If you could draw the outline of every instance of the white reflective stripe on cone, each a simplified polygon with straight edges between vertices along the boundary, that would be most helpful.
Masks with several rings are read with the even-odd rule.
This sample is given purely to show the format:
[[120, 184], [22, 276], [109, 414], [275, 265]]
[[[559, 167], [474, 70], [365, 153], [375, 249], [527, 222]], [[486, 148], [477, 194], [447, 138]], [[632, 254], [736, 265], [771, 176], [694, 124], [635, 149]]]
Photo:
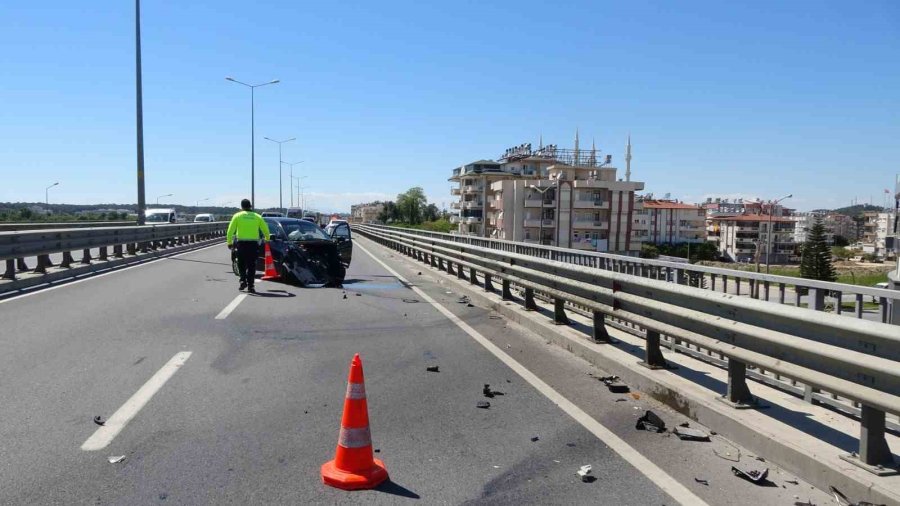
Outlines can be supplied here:
[[360, 448], [368, 446], [371, 446], [371, 439], [370, 430], [368, 427], [362, 428], [347, 428], [341, 427], [338, 444], [345, 448]]
[[361, 383], [348, 383], [346, 394], [346, 399], [352, 399], [357, 400], [362, 399], [366, 399], [365, 385]]

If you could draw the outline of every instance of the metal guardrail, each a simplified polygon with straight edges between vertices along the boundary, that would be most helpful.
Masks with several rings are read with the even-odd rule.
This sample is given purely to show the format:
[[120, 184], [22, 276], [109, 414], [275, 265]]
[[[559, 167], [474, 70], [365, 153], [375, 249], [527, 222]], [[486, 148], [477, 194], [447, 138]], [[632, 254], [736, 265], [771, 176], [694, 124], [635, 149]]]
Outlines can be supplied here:
[[[419, 230], [396, 228], [418, 236], [447, 240], [465, 244], [609, 270], [685, 284], [691, 281], [710, 290], [741, 295], [777, 303], [801, 306], [806, 299], [807, 308], [818, 311], [828, 310], [862, 319], [864, 315], [864, 307], [867, 297], [878, 304], [878, 318], [881, 322], [890, 323], [893, 303], [896, 324], [900, 324], [900, 292], [892, 290], [729, 269], [647, 259], [629, 256], [573, 249], [465, 235], [446, 234]], [[853, 296], [854, 308], [852, 312], [844, 311], [841, 302], [845, 296]], [[749, 293], [742, 293], [742, 286], [749, 286]], [[777, 290], [777, 299], [771, 297], [773, 290]], [[735, 290], [729, 292], [729, 284]], [[388, 229], [396, 227], [379, 226]]]
[[[96, 260], [103, 261], [141, 253], [173, 246], [179, 246], [224, 237], [228, 222], [191, 224], [170, 224], [151, 226], [135, 226], [36, 230], [12, 232], [0, 232], [0, 261], [5, 260], [6, 268], [1, 278], [16, 281], [18, 273], [32, 272], [46, 275], [47, 268], [53, 266], [49, 255], [62, 253], [62, 260], [58, 266], [70, 269], [75, 261], [72, 255], [73, 251], [82, 251], [81, 264], [89, 265], [94, 259], [91, 253], [92, 248], [100, 250]], [[36, 257], [37, 265], [33, 270], [26, 264], [26, 258]], [[110, 246], [113, 251], [109, 254]]]
[[[511, 286], [523, 289], [525, 309], [536, 309], [535, 297], [539, 292], [553, 301], [555, 323], [570, 323], [566, 314], [567, 303], [589, 309], [593, 316], [593, 340], [610, 343], [606, 317], [622, 320], [645, 329], [645, 359], [642, 363], [653, 370], [670, 367], [660, 351], [662, 334], [720, 355], [728, 370], [728, 386], [722, 400], [735, 408], [761, 407], [747, 386], [748, 367], [765, 370], [803, 383], [811, 393], [828, 392], [860, 404], [861, 430], [859, 453], [844, 458], [879, 475], [894, 461], [885, 439], [886, 413], [900, 414], [900, 333], [895, 326], [730, 295], [578, 263], [588, 257], [572, 251], [507, 242], [494, 244], [494, 248], [463, 242], [453, 236], [364, 224], [355, 229], [381, 244], [431, 264], [493, 291], [493, 280], [501, 279], [503, 299], [513, 299]], [[508, 250], [521, 248], [540, 251], [539, 255]], [[556, 257], [573, 255], [565, 259], [541, 257], [549, 251]]]
[[42, 222], [12, 223], [0, 222], [0, 232], [9, 231], [39, 230], [44, 229], [84, 228], [95, 227], [111, 227], [132, 226], [137, 224], [133, 221], [95, 221], [91, 222], [85, 221], [71, 221], [69, 222], [60, 222], [54, 223]]

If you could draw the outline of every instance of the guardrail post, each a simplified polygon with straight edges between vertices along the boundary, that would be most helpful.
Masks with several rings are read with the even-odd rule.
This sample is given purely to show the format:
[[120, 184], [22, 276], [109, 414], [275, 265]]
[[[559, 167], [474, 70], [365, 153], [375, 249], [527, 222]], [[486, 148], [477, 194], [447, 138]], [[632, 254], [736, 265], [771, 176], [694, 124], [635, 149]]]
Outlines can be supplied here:
[[48, 255], [39, 255], [37, 258], [37, 264], [33, 272], [36, 273], [46, 273], [46, 268], [53, 265]]
[[502, 300], [511, 300], [513, 297], [510, 288], [510, 281], [506, 279], [502, 279]]
[[842, 298], [843, 294], [841, 291], [837, 291], [836, 290], [834, 300], [835, 298], [835, 314], [842, 314]]
[[675, 269], [675, 283], [681, 285], [686, 284], [685, 276], [685, 272], [684, 269]]
[[74, 262], [74, 260], [71, 254], [72, 253], [67, 251], [62, 253], [63, 256], [62, 260], [60, 264], [60, 267], [66, 268], [70, 268], [72, 263]]
[[553, 323], [557, 325], [568, 325], [570, 321], [566, 314], [565, 309], [565, 300], [560, 298], [554, 298], [554, 314]]
[[892, 453], [885, 439], [885, 412], [876, 409], [866, 405], [861, 405], [861, 429], [859, 441], [859, 454], [841, 455], [842, 459], [865, 469], [879, 476], [897, 473]]
[[107, 261], [108, 259], [108, 251], [107, 246], [101, 246], [99, 249], [99, 260], [102, 261]]
[[455, 274], [453, 267], [453, 262], [449, 260], [447, 260], [446, 267], [446, 272], [451, 275]]
[[438, 258], [437, 262], [439, 271], [440, 270], [446, 270], [445, 266], [445, 262], [443, 258]]
[[6, 270], [2, 276], [3, 279], [16, 280], [15, 273], [15, 259], [6, 259]]
[[489, 292], [493, 292], [494, 288], [492, 282], [492, 276], [488, 273], [483, 274], [484, 280], [484, 284], [483, 282], [484, 291]]
[[728, 277], [727, 275], [723, 275], [722, 278], [722, 283], [723, 293], [727, 293], [727, 287]]
[[715, 291], [716, 289], [716, 282], [717, 276], [716, 274], [712, 274], [710, 275], [711, 281], [710, 287], [712, 291]]
[[676, 367], [670, 365], [663, 356], [660, 345], [660, 336], [659, 332], [648, 329], [646, 331], [645, 356], [645, 360], [638, 363], [650, 369], [675, 369]]
[[746, 363], [735, 359], [732, 357], [728, 357], [728, 380], [726, 396], [718, 398], [730, 406], [739, 409], [760, 408], [767, 407], [760, 404], [757, 398], [752, 395], [746, 383]]
[[599, 311], [593, 311], [593, 330], [592, 337], [595, 343], [611, 343], [612, 339], [605, 324], [605, 314]]
[[88, 265], [91, 263], [92, 257], [90, 251], [90, 249], [86, 248], [83, 250], [83, 254], [82, 259], [80, 263], [83, 264]]
[[818, 311], [822, 311], [824, 308], [824, 304], [825, 290], [818, 288], [809, 288], [809, 308]]
[[764, 281], [764, 295], [765, 301], [769, 302], [770, 292], [770, 282], [768, 281]]
[[465, 277], [464, 267], [461, 263], [457, 263], [456, 268], [457, 266], [456, 272], [457, 270], [457, 278], [461, 280], [465, 279], [466, 275]]
[[759, 298], [758, 283], [755, 279], [752, 278], [747, 280], [750, 286], [750, 297], [758, 299]]
[[785, 297], [786, 287], [784, 283], [779, 283], [779, 303], [784, 305], [785, 301]]
[[738, 295], [740, 295], [741, 283], [741, 278], [739, 277], [735, 277], [735, 281], [736, 293]]
[[147, 242], [142, 242], [138, 244], [140, 253], [146, 253], [148, 252], [148, 248], [149, 246]]
[[23, 272], [30, 270], [26, 263], [24, 258], [17, 258], [16, 261], [16, 266], [18, 271]]
[[881, 323], [889, 323], [889, 318], [888, 320], [889, 312], [889, 308], [888, 299], [885, 297], [879, 297], [879, 304], [881, 316]]
[[538, 308], [535, 302], [534, 295], [534, 290], [531, 288], [525, 288], [524, 295], [524, 309], [527, 311], [536, 311]]
[[430, 263], [431, 267], [438, 267], [438, 263], [437, 259], [433, 253], [432, 253], [428, 256], [430, 256]]
[[478, 284], [476, 271], [474, 267], [470, 267], [469, 272], [469, 280], [471, 284], [476, 285]]
[[122, 245], [121, 244], [117, 244], [113, 246], [113, 256], [116, 258], [122, 258], [124, 257]]

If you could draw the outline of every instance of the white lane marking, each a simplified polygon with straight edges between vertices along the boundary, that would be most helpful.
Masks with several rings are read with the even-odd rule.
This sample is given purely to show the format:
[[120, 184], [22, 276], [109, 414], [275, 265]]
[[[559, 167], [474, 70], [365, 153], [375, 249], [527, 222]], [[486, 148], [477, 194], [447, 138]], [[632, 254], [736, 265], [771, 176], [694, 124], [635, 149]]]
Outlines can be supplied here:
[[85, 281], [93, 280], [132, 269], [142, 267], [153, 264], [159, 261], [175, 258], [205, 250], [214, 247], [222, 245], [220, 244], [216, 244], [174, 255], [146, 261], [136, 265], [118, 268], [109, 272], [93, 275], [89, 273], [85, 273], [83, 278], [70, 281], [61, 280], [59, 285], [42, 288], [38, 284], [27, 293], [2, 299], [0, 304], [42, 293], [78, 284]]
[[106, 421], [104, 425], [97, 429], [94, 434], [85, 441], [80, 448], [85, 451], [95, 451], [105, 448], [119, 433], [127, 424], [146, 404], [153, 396], [177, 371], [187, 360], [193, 352], [187, 351], [178, 353], [171, 359], [156, 373]]
[[707, 505], [704, 501], [641, 454], [631, 446], [589, 415], [495, 345], [481, 334], [416, 286], [412, 286], [405, 278], [357, 242], [354, 246], [359, 248], [402, 282], [406, 284], [420, 296], [436, 308], [446, 317], [510, 368], [556, 405], [618, 454], [665, 492], [681, 504], [694, 506]]
[[236, 296], [234, 300], [225, 307], [215, 318], [217, 320], [221, 320], [227, 318], [231, 313], [248, 295], [243, 293]]

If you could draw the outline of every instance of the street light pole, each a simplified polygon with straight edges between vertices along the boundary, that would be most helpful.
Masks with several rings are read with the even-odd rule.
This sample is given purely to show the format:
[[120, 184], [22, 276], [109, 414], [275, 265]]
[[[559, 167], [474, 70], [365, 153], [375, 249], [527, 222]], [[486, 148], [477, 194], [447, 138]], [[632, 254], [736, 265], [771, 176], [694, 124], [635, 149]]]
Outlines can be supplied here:
[[59, 185], [59, 182], [56, 182], [51, 185], [45, 188], [45, 206], [49, 208], [49, 189], [58, 185]]
[[142, 75], [141, 52], [140, 17], [140, 0], [135, 0], [135, 36], [136, 44], [135, 48], [136, 76], [136, 132], [137, 150], [136, 154], [137, 158], [137, 225], [144, 225], [145, 221], [145, 212], [146, 204], [145, 199], [144, 166], [143, 127], [142, 100]]
[[210, 200], [210, 197], [206, 197], [208, 198], [202, 199], [197, 201], [196, 206], [197, 207], [199, 208], [199, 203], [202, 202]]
[[157, 207], [159, 204], [159, 199], [163, 197], [170, 197], [174, 195], [172, 194], [167, 194], [165, 195], [161, 195], [157, 197], [156, 201]]
[[255, 206], [255, 88], [272, 84], [276, 84], [280, 82], [279, 80], [274, 80], [265, 83], [253, 85], [242, 82], [230, 77], [226, 77], [225, 79], [232, 82], [243, 85], [251, 89], [251, 201]]
[[279, 148], [279, 209], [283, 210], [283, 193], [282, 184], [283, 180], [282, 171], [282, 144], [291, 141], [296, 140], [296, 138], [293, 138], [281, 141], [275, 140], [268, 137], [263, 137], [267, 140], [277, 143]]
[[[291, 185], [290, 192], [291, 202], [290, 204], [292, 208], [294, 205], [294, 201], [293, 182], [294, 178], [292, 170], [294, 165], [300, 164], [305, 161], [300, 161], [292, 163], [288, 162], [283, 162], [281, 163], [289, 165], [289, 176], [291, 181]], [[299, 201], [298, 204], [299, 206]]]
[[770, 266], [771, 245], [772, 233], [772, 216], [774, 212], [774, 207], [780, 202], [787, 199], [792, 197], [792, 194], [786, 196], [776, 200], [770, 207], [769, 213], [768, 228], [767, 238], [766, 255], [766, 274], [769, 274]]
[[301, 208], [301, 212], [305, 212], [305, 206], [301, 203], [300, 198], [300, 182], [308, 176], [301, 176], [297, 177], [291, 176], [292, 182], [292, 193], [293, 191], [293, 180], [297, 180], [297, 205]]

